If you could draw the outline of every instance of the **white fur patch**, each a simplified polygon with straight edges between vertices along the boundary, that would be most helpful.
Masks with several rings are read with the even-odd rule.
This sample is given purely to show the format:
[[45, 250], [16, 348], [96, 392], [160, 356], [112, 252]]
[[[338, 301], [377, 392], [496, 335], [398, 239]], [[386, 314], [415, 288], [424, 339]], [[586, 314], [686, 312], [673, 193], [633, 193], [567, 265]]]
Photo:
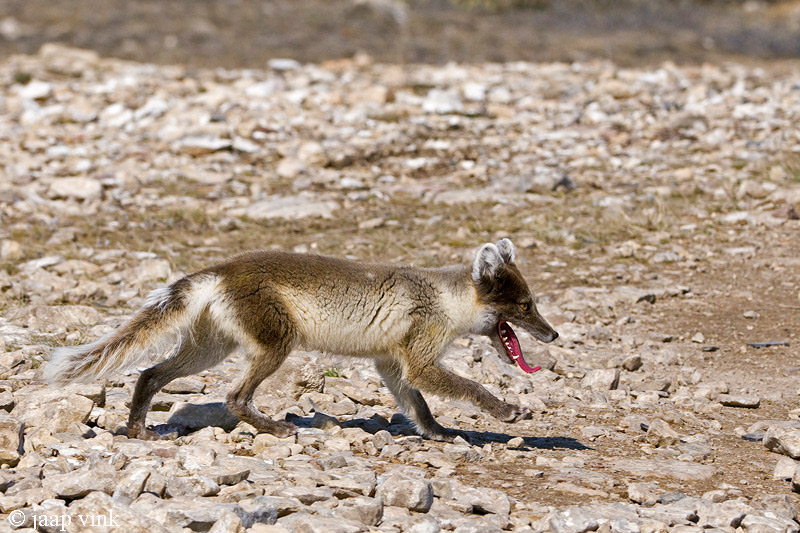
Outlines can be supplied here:
[[472, 278], [476, 283], [484, 279], [494, 277], [498, 269], [504, 262], [496, 245], [490, 243], [486, 243], [478, 249], [473, 260], [472, 273]]
[[147, 296], [145, 300], [144, 307], [149, 307], [161, 310], [165, 307], [169, 300], [171, 293], [171, 289], [168, 285], [167, 287], [162, 287], [152, 290]]
[[515, 264], [515, 249], [514, 245], [511, 240], [507, 238], [504, 238], [497, 242], [497, 247], [500, 254], [504, 261], [508, 264]]
[[470, 285], [466, 291], [451, 291], [445, 290], [441, 292], [441, 305], [452, 325], [453, 331], [459, 334], [467, 331], [472, 332], [476, 330], [476, 325], [482, 322], [481, 317], [484, 312], [483, 306], [478, 303], [477, 293], [475, 287]]
[[[176, 314], [160, 317], [146, 327], [133, 331], [118, 330], [92, 343], [79, 346], [58, 348], [53, 351], [50, 359], [43, 372], [44, 378], [51, 382], [80, 381], [87, 382], [103, 378], [156, 358], [162, 358], [187, 337], [194, 323], [214, 298], [220, 280], [215, 275], [195, 280], [187, 295], [187, 306]], [[170, 286], [153, 290], [148, 297], [144, 307], [163, 309], [169, 301], [171, 290]], [[92, 362], [86, 360], [87, 356], [97, 350], [102, 350], [98, 359]], [[80, 377], [76, 379], [73, 377], [79, 369]]]

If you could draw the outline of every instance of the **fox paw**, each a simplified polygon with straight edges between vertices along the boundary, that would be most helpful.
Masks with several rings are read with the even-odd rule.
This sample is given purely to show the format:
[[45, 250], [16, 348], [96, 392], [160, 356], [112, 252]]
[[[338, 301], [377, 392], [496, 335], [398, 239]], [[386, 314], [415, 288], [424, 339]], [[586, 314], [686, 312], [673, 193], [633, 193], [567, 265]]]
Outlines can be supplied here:
[[469, 436], [465, 433], [458, 431], [450, 429], [443, 428], [443, 431], [432, 433], [426, 433], [422, 436], [428, 439], [441, 442], [446, 442], [453, 443], [456, 437], [460, 437], [469, 442], [470, 442]]
[[511, 406], [510, 413], [506, 416], [502, 420], [507, 423], [514, 423], [518, 421], [532, 418], [532, 413], [530, 409], [526, 407], [516, 406]]
[[452, 443], [456, 437], [461, 437], [469, 442], [469, 438], [468, 435], [460, 431], [444, 427], [437, 423], [433, 424], [435, 425], [424, 428], [417, 426], [416, 431], [419, 435], [426, 439], [442, 442], [448, 442]]
[[260, 432], [270, 434], [278, 438], [285, 438], [295, 434], [298, 428], [291, 422], [285, 421], [275, 421], [270, 419], [268, 420], [254, 420], [250, 423]]
[[297, 428], [293, 423], [285, 421], [276, 421], [274, 426], [271, 428], [269, 432], [276, 437], [281, 438], [285, 438], [295, 434], [297, 430]]

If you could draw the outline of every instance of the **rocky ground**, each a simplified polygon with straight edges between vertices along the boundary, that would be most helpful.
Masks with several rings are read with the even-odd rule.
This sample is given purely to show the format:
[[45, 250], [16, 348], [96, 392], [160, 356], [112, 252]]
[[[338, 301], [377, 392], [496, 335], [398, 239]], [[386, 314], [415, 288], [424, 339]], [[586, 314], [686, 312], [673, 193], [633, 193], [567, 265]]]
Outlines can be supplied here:
[[[609, 63], [400, 66], [374, 64], [367, 56], [315, 65], [275, 59], [266, 70], [201, 70], [100, 59], [95, 53], [48, 45], [35, 56], [13, 56], [0, 63], [0, 406], [0, 508], [5, 528], [78, 531], [280, 531], [695, 531], [800, 531], [796, 511], [800, 449], [797, 243], [800, 194], [800, 75], [780, 67], [707, 66], [622, 69]], [[136, 372], [104, 384], [49, 388], [37, 377], [53, 346], [91, 341], [122, 323], [155, 287], [246, 248], [275, 248], [429, 266], [463, 261], [478, 244], [508, 235], [516, 242], [522, 270], [538, 293], [540, 309], [562, 335], [552, 346], [521, 338], [528, 360], [546, 368], [531, 376], [501, 362], [483, 337], [459, 339], [445, 355], [444, 365], [535, 411], [532, 420], [503, 425], [469, 404], [429, 399], [441, 423], [465, 431], [470, 441], [432, 442], [416, 437], [368, 362], [299, 352], [255, 397], [261, 410], [300, 425], [297, 435], [286, 440], [258, 434], [226, 413], [220, 403], [241, 368], [241, 355], [199, 375], [175, 381], [158, 394], [147, 420], [168, 440], [149, 442], [126, 438], [124, 426]], [[95, 528], [80, 523], [94, 516]]]

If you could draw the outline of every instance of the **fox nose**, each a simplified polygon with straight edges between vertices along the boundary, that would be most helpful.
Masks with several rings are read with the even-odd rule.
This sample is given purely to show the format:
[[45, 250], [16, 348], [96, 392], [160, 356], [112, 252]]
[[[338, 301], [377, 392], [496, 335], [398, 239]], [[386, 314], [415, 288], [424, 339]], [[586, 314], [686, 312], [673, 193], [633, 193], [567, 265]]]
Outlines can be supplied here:
[[559, 337], [559, 333], [557, 331], [553, 330], [553, 331], [550, 342], [554, 341], [555, 340]]

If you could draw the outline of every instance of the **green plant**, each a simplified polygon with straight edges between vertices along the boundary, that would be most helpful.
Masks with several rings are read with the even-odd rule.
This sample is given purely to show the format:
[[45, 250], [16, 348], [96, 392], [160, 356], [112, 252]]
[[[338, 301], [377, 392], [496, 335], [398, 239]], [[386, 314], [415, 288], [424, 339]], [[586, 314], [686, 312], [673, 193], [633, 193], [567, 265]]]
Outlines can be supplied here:
[[323, 376], [328, 377], [341, 377], [340, 373], [338, 368], [334, 367], [330, 367], [323, 370]]

